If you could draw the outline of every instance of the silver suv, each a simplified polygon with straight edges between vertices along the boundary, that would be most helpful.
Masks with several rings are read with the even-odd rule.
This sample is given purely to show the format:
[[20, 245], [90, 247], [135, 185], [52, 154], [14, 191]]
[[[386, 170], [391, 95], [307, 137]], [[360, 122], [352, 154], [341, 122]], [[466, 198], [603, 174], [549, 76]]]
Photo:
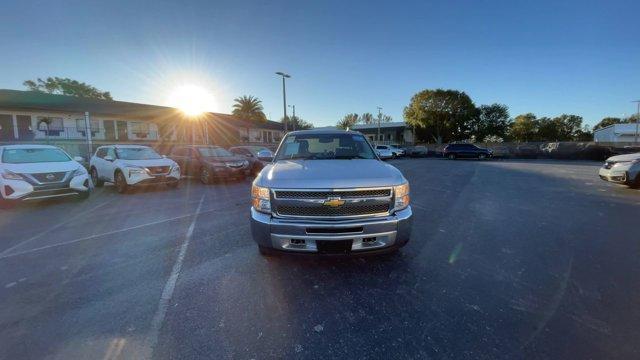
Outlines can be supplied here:
[[290, 252], [332, 254], [351, 254], [369, 252], [392, 252], [406, 244], [411, 234], [412, 212], [409, 202], [409, 184], [398, 169], [381, 161], [365, 137], [358, 132], [331, 130], [308, 130], [289, 133], [282, 141], [272, 163], [266, 165], [254, 181], [252, 187], [251, 227], [253, 238], [263, 255], [275, 250]]
[[602, 180], [626, 185], [635, 188], [640, 187], [640, 153], [636, 153], [632, 154], [628, 154], [615, 156], [608, 158], [603, 166], [599, 169], [599, 175]]

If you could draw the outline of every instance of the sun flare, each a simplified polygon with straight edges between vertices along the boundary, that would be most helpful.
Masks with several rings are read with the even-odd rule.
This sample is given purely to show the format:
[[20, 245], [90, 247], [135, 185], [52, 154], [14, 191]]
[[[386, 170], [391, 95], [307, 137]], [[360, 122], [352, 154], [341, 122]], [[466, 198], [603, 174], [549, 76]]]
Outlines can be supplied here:
[[196, 116], [211, 110], [214, 106], [215, 100], [212, 94], [204, 88], [196, 85], [188, 84], [179, 86], [173, 90], [169, 97], [169, 101], [171, 105], [179, 109], [189, 116]]

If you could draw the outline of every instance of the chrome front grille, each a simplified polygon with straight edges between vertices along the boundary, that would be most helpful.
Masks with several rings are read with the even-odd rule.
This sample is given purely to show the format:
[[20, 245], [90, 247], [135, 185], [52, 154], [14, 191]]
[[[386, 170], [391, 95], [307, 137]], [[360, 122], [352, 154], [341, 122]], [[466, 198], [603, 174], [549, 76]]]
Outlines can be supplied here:
[[291, 205], [278, 206], [278, 215], [293, 216], [323, 217], [332, 216], [355, 216], [379, 214], [387, 213], [389, 209], [389, 204], [363, 204], [365, 205], [357, 204], [346, 204], [340, 207], [316, 206], [289, 206]]
[[384, 197], [389, 197], [391, 194], [391, 189], [373, 189], [369, 190], [347, 190], [325, 191], [309, 191], [287, 190], [279, 190], [275, 192], [276, 198], [297, 199], [326, 199], [333, 196], [339, 196], [343, 199], [350, 198]]
[[372, 216], [383, 216], [389, 214], [393, 201], [391, 188], [374, 188], [370, 189], [311, 189], [307, 190], [295, 189], [275, 189], [272, 193], [272, 206], [277, 216], [288, 217], [333, 218], [342, 218]]

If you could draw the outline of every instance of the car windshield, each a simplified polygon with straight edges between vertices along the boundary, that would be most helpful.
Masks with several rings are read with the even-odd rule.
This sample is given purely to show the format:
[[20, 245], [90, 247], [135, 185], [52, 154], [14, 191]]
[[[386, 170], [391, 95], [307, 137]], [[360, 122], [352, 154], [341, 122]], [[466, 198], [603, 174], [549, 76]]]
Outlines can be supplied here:
[[28, 148], [26, 149], [7, 149], [3, 151], [2, 160], [3, 163], [10, 163], [14, 164], [27, 163], [36, 163], [59, 162], [71, 161], [71, 158], [66, 153], [59, 149], [43, 148]]
[[234, 155], [225, 149], [220, 147], [200, 147], [202, 148], [198, 148], [198, 151], [202, 157], [229, 157]]
[[157, 153], [157, 152], [150, 148], [144, 147], [134, 147], [130, 148], [117, 148], [116, 152], [119, 159], [128, 160], [145, 160], [160, 159], [163, 157]]
[[316, 134], [298, 134], [288, 135], [285, 139], [276, 156], [276, 160], [291, 159], [303, 159], [307, 160], [326, 159], [376, 159], [376, 156], [365, 138], [361, 134], [339, 133], [333, 134], [321, 133]]

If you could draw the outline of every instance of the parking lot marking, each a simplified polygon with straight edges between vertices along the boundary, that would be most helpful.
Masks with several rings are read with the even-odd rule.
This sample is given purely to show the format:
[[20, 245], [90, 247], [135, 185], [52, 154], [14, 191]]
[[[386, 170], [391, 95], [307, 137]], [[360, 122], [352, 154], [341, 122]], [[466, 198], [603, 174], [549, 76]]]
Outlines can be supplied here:
[[[126, 228], [103, 233], [88, 236], [64, 242], [49, 245], [27, 250], [15, 253], [3, 255], [0, 254], [0, 260], [25, 254], [62, 246], [99, 238], [105, 236], [127, 231], [133, 230], [166, 222], [187, 218], [197, 214], [219, 211], [229, 212], [229, 210], [220, 209], [216, 208], [217, 209], [211, 209], [199, 212], [191, 213], [175, 217], [138, 225]], [[243, 211], [245, 209], [238, 209]]]
[[86, 211], [83, 211], [75, 216], [72, 217], [66, 221], [60, 223], [42, 232], [11, 247], [0, 252], [0, 259], [13, 250], [21, 246], [31, 242], [41, 237], [46, 234], [70, 223], [76, 220], [80, 217], [87, 214], [92, 212], [105, 205], [114, 201], [113, 199], [107, 201], [92, 208]]
[[181, 270], [185, 255], [195, 228], [196, 222], [206, 194], [203, 194], [192, 221], [187, 231], [185, 239], [182, 245], [181, 245], [179, 253], [170, 275], [166, 283], [161, 296], [157, 311], [152, 320], [148, 338], [148, 352], [144, 358], [150, 359], [158, 340], [159, 333], [163, 323], [169, 304], [174, 292], [176, 283]]

